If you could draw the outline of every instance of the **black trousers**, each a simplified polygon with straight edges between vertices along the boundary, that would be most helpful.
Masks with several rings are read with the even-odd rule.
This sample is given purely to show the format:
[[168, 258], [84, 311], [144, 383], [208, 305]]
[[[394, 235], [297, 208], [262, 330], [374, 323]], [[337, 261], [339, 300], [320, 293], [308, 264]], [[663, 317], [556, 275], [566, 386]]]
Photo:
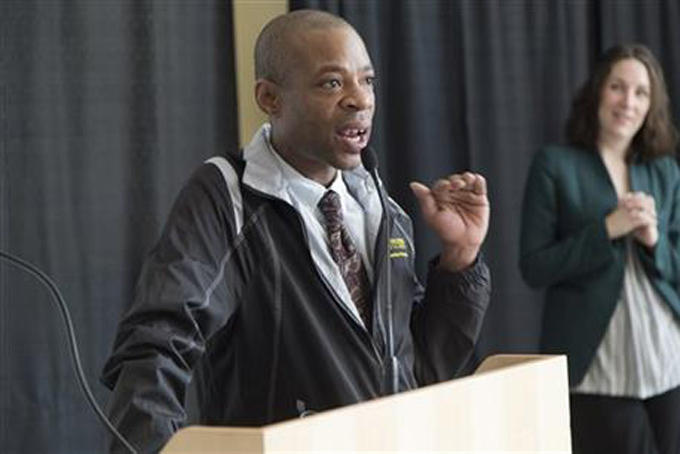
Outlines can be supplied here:
[[680, 386], [663, 394], [645, 400], [637, 399], [584, 394], [572, 394], [570, 403], [573, 447], [573, 454], [650, 454], [655, 452], [659, 454], [680, 454]]

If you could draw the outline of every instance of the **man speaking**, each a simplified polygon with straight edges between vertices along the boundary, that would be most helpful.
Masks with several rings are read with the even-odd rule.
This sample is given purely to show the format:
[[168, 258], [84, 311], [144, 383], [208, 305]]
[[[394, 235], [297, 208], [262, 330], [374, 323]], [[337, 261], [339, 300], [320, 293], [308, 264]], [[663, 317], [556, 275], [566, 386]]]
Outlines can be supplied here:
[[[257, 426], [354, 403], [455, 377], [470, 355], [478, 335], [489, 298], [489, 271], [478, 255], [488, 227], [489, 208], [484, 177], [471, 173], [447, 176], [430, 188], [416, 182], [411, 185], [426, 221], [441, 240], [442, 251], [431, 263], [425, 289], [415, 278], [412, 227], [409, 217], [390, 199], [382, 209], [380, 189], [360, 161], [370, 137], [375, 105], [374, 70], [362, 39], [347, 22], [326, 12], [303, 10], [276, 17], [262, 31], [255, 46], [256, 102], [269, 118], [242, 153], [210, 159], [194, 173], [176, 200], [160, 239], [144, 265], [133, 306], [119, 326], [113, 354], [105, 366], [103, 380], [113, 391], [110, 413], [114, 424], [141, 454], [158, 452], [175, 431], [185, 424], [184, 396], [192, 376], [198, 382], [201, 422], [209, 425]], [[111, 452], [125, 452], [115, 442]]]

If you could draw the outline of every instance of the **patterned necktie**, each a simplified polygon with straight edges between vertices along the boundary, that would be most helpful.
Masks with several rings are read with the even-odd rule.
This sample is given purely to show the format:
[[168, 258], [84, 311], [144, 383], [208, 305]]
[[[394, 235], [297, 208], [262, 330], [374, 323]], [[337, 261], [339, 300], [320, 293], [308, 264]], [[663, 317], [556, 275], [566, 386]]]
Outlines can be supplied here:
[[329, 190], [324, 195], [318, 205], [326, 223], [326, 228], [329, 239], [331, 255], [338, 266], [354, 303], [364, 323], [366, 328], [370, 330], [371, 324], [370, 284], [361, 258], [343, 222], [340, 198], [336, 192]]

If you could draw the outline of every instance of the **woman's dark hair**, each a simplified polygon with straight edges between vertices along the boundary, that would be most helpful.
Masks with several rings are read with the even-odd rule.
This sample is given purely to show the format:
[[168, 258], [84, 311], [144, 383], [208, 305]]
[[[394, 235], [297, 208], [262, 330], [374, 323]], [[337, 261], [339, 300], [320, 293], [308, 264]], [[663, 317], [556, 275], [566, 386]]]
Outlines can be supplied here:
[[623, 59], [635, 59], [641, 62], [647, 69], [650, 81], [650, 107], [644, 123], [633, 139], [628, 156], [630, 159], [634, 153], [645, 161], [660, 155], [674, 154], [678, 139], [678, 132], [672, 122], [669, 105], [669, 99], [661, 67], [655, 57], [647, 47], [639, 44], [625, 44], [612, 47], [606, 51], [596, 65], [589, 78], [573, 100], [567, 126], [567, 135], [569, 143], [590, 150], [597, 150], [597, 142], [599, 131], [598, 112], [604, 85], [614, 65]]

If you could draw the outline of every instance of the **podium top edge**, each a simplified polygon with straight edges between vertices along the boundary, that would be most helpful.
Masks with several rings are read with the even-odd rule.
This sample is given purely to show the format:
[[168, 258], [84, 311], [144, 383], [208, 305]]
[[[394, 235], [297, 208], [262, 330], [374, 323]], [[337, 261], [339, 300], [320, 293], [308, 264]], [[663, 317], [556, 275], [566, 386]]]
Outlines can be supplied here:
[[547, 361], [551, 362], [555, 361], [562, 362], [562, 361], [566, 362], [566, 355], [542, 354], [496, 354], [488, 356], [484, 359], [474, 372], [473, 376], [498, 370], [530, 363]]

